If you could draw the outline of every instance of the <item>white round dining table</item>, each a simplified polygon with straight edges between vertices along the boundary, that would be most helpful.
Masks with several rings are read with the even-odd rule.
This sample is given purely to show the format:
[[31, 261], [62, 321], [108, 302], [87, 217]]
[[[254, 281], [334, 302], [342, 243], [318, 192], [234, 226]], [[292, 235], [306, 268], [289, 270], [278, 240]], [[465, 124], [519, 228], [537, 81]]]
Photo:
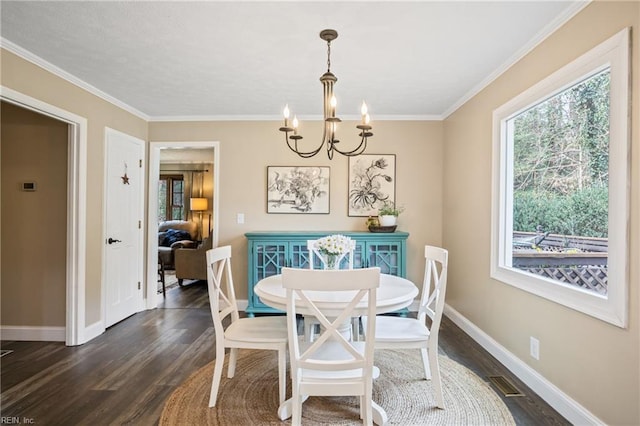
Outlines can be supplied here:
[[[380, 285], [377, 290], [376, 309], [377, 314], [393, 312], [408, 307], [420, 292], [413, 282], [405, 278], [386, 274], [380, 274]], [[278, 274], [266, 278], [259, 281], [253, 289], [264, 304], [286, 312], [286, 291], [282, 285], [282, 275]], [[309, 297], [325, 315], [338, 317], [355, 292], [346, 291], [344, 292], [309, 292]], [[357, 313], [366, 314], [366, 298], [356, 308]], [[302, 314], [312, 314], [305, 310], [304, 303], [296, 304], [296, 310]]]

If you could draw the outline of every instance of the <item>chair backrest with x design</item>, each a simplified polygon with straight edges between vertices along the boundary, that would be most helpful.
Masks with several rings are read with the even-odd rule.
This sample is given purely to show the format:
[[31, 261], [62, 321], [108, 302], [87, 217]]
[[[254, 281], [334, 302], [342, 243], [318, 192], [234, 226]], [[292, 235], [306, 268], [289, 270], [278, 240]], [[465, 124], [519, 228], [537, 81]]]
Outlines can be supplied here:
[[437, 330], [439, 330], [441, 320], [444, 308], [446, 290], [448, 263], [448, 251], [443, 248], [425, 245], [425, 270], [420, 305], [418, 311], [417, 319], [424, 324], [427, 316], [431, 319], [431, 326], [429, 327], [432, 331], [432, 341], [437, 348]]
[[208, 280], [208, 289], [211, 313], [213, 319], [216, 336], [224, 336], [224, 328], [223, 323], [224, 319], [230, 316], [232, 322], [238, 321], [239, 317], [235, 295], [233, 281], [231, 271], [231, 246], [224, 246], [206, 251], [207, 265], [211, 266], [207, 268]]
[[[368, 316], [375, 319], [376, 305], [376, 293], [380, 280], [380, 268], [371, 268], [344, 270], [322, 270], [283, 268], [282, 273], [283, 286], [287, 292], [287, 315], [292, 379], [304, 385], [305, 374], [304, 370], [313, 370], [312, 376], [316, 377], [324, 372], [331, 378], [331, 372], [362, 369], [359, 381], [371, 380], [373, 361], [374, 339], [363, 342], [353, 342], [347, 339], [341, 331], [345, 324], [349, 324], [351, 317], [361, 315], [365, 309]], [[300, 343], [298, 339], [296, 315], [301, 309], [305, 315], [313, 315], [323, 327], [320, 335], [312, 342]], [[311, 395], [320, 388], [332, 395], [353, 395], [353, 382], [347, 392], [339, 389], [341, 383], [333, 383], [323, 380], [323, 385], [306, 387], [303, 394]], [[369, 321], [370, 335], [375, 336], [375, 321]], [[338, 316], [332, 317], [326, 315], [327, 309]]]

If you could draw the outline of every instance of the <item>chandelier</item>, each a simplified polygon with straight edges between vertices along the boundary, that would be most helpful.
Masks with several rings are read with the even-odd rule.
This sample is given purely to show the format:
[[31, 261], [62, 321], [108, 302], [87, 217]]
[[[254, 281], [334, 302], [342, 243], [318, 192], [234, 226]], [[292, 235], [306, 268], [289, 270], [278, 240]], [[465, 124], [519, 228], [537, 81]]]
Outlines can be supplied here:
[[336, 137], [336, 125], [342, 120], [336, 116], [336, 99], [334, 95], [333, 86], [337, 82], [337, 78], [330, 70], [331, 41], [335, 40], [338, 36], [337, 30], [326, 29], [320, 32], [320, 39], [327, 41], [327, 71], [319, 78], [323, 86], [324, 120], [323, 136], [320, 144], [317, 148], [310, 151], [302, 151], [297, 144], [303, 137], [298, 132], [298, 120], [295, 114], [290, 127], [289, 121], [290, 111], [287, 104], [284, 109], [284, 126], [278, 129], [285, 133], [285, 140], [289, 148], [302, 158], [309, 158], [315, 156], [326, 143], [327, 157], [332, 160], [334, 152], [347, 156], [356, 156], [362, 154], [366, 149], [368, 137], [373, 136], [369, 122], [370, 118], [364, 100], [361, 107], [362, 122], [355, 127], [361, 131], [358, 135], [361, 139], [359, 145], [351, 150], [342, 150], [337, 146], [340, 141]]

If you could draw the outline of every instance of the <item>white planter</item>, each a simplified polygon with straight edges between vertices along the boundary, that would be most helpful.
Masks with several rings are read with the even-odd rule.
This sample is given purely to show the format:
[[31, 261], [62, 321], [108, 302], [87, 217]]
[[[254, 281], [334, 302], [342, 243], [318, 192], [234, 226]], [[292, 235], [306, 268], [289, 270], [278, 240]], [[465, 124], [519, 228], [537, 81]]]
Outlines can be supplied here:
[[383, 216], [379, 216], [379, 222], [380, 226], [392, 226], [396, 225], [397, 217], [398, 216], [388, 215], [381, 215]]

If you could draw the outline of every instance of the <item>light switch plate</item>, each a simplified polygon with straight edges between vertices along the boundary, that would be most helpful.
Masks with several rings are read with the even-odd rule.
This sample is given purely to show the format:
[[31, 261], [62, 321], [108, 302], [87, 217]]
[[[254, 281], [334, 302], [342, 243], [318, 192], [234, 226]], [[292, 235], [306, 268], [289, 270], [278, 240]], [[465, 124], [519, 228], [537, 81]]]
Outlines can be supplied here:
[[539, 360], [540, 354], [539, 355], [540, 348], [540, 344], [539, 340], [533, 337], [530, 337], [530, 354], [534, 359]]

